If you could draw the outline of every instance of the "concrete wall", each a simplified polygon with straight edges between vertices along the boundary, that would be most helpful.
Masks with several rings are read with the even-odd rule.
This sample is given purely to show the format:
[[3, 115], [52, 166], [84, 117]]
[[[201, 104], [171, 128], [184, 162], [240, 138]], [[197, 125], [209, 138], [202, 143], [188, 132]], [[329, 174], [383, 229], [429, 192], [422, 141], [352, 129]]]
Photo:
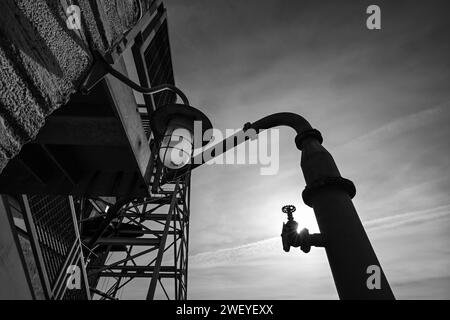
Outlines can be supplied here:
[[[33, 139], [44, 124], [46, 117], [59, 107], [65, 104], [81, 83], [92, 65], [91, 49], [105, 53], [130, 28], [138, 21], [138, 0], [124, 0], [116, 7], [116, 0], [80, 0], [76, 1], [56, 0], [0, 0], [0, 11], [2, 16], [0, 22], [0, 173], [11, 158], [17, 155], [23, 145]], [[66, 7], [71, 4], [78, 5], [81, 10], [81, 31], [71, 30], [66, 25]]]

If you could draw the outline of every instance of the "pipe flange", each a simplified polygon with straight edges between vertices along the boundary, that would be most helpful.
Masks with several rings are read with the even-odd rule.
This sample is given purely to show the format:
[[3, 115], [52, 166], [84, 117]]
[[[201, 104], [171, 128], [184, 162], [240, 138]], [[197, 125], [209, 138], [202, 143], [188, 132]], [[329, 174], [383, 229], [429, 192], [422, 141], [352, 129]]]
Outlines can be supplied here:
[[253, 125], [249, 122], [245, 123], [242, 130], [245, 132], [251, 128], [252, 126]]
[[305, 187], [304, 191], [302, 193], [302, 197], [305, 204], [312, 207], [312, 199], [314, 195], [317, 191], [322, 190], [329, 187], [337, 187], [343, 190], [348, 194], [351, 199], [356, 195], [356, 189], [354, 183], [350, 180], [340, 177], [328, 177], [317, 181]]
[[296, 145], [299, 150], [302, 150], [303, 148], [302, 144], [305, 139], [308, 138], [315, 138], [321, 145], [323, 141], [323, 138], [320, 132], [316, 129], [308, 129], [310, 130], [306, 130], [300, 133], [296, 136], [295, 141]]

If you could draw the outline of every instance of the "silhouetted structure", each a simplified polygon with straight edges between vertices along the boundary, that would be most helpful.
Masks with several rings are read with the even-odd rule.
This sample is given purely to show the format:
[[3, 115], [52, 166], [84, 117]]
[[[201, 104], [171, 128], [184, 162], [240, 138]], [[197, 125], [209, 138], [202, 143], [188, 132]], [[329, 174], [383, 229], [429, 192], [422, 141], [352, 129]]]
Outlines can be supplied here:
[[[55, 23], [55, 30], [70, 41], [72, 52], [84, 52], [79, 56], [66, 56], [68, 63], [79, 64], [82, 57], [86, 57], [77, 74], [68, 82], [67, 70], [61, 70], [61, 75], [51, 68], [62, 65], [62, 58], [57, 57], [56, 62], [42, 65], [45, 72], [36, 77], [36, 82], [43, 79], [64, 78], [68, 85], [55, 93], [52, 86], [46, 91], [33, 82], [23, 86], [50, 99], [51, 108], [42, 117], [38, 112], [42, 106], [38, 98], [31, 115], [38, 114], [40, 123], [20, 143], [31, 140], [8, 162], [0, 176], [0, 193], [5, 194], [0, 202], [4, 236], [1, 240], [14, 245], [10, 265], [1, 265], [3, 274], [14, 273], [15, 280], [1, 279], [2, 287], [18, 288], [2, 293], [2, 297], [49, 299], [116, 299], [127, 285], [138, 279], [149, 287], [146, 298], [186, 299], [190, 174], [170, 180], [160, 161], [148, 119], [156, 108], [175, 101], [175, 95], [168, 91], [152, 96], [142, 96], [112, 77], [107, 77], [86, 96], [76, 91], [95, 61], [92, 52], [97, 51], [117, 70], [144, 86], [153, 87], [163, 83], [174, 84], [166, 12], [160, 0], [150, 1], [126, 0], [123, 6], [113, 8], [110, 1], [103, 2], [109, 8], [102, 8], [85, 1], [80, 1], [83, 28], [79, 31], [64, 29], [65, 22], [61, 17], [65, 10], [61, 5], [42, 0], [49, 8], [49, 17], [41, 16]], [[82, 271], [81, 289], [67, 290], [66, 282], [68, 265], [78, 265]], [[10, 45], [9, 50], [20, 50], [7, 26], [2, 25], [2, 34]], [[21, 59], [10, 62], [17, 65], [17, 75], [27, 78], [27, 64], [20, 67]], [[5, 1], [6, 5], [27, 16], [27, 11], [11, 1]], [[17, 100], [16, 110], [30, 108], [21, 100]], [[28, 28], [23, 27], [23, 37], [27, 37]], [[2, 111], [8, 109], [4, 104], [0, 104]], [[20, 127], [7, 127], [22, 132]], [[2, 91], [3, 98], [11, 93]], [[59, 101], [52, 102], [56, 93]], [[20, 24], [11, 17], [11, 23]]]

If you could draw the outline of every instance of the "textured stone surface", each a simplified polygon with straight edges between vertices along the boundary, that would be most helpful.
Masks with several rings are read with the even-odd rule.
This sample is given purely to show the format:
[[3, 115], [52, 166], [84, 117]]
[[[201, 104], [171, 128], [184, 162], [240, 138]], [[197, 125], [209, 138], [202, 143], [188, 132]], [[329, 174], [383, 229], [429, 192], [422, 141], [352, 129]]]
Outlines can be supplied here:
[[83, 13], [85, 27], [89, 32], [92, 39], [93, 47], [103, 53], [121, 38], [124, 33], [134, 26], [137, 21], [139, 12], [138, 0], [123, 0], [119, 1], [113, 0], [99, 0], [95, 1], [89, 0], [79, 0], [78, 3]]
[[118, 1], [122, 4], [116, 8], [116, 0], [78, 0], [70, 3], [80, 5], [82, 26], [81, 37], [74, 31], [67, 28], [65, 9], [68, 1], [44, 0], [0, 0], [0, 8], [2, 15], [0, 23], [0, 173], [7, 162], [19, 152], [23, 144], [34, 138], [45, 122], [45, 118], [55, 110], [65, 104], [81, 83], [92, 64], [91, 51], [87, 48], [93, 48], [104, 53], [131, 27], [136, 23], [137, 17], [136, 2], [131, 0]]
[[109, 25], [109, 35], [112, 43], [117, 39], [135, 23], [137, 16], [136, 17], [137, 11], [136, 1], [131, 0], [115, 1], [106, 0], [102, 0], [101, 3], [107, 18], [106, 20], [111, 22]]

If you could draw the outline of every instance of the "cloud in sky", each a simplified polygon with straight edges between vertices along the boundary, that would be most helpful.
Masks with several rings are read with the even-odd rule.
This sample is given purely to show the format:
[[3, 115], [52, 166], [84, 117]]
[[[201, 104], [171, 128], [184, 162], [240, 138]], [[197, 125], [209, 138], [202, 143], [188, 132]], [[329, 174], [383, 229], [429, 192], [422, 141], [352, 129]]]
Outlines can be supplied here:
[[[321, 248], [313, 248], [308, 255], [294, 248], [288, 253], [283, 252], [280, 236], [235, 247], [196, 254], [190, 257], [189, 268], [189, 299], [338, 299], [337, 294], [326, 258], [325, 251]], [[447, 257], [450, 253], [450, 241], [447, 236], [450, 225], [450, 205], [371, 220], [363, 223], [376, 251], [384, 253], [380, 261], [397, 299], [448, 299], [450, 295], [450, 262]], [[122, 298], [130, 299], [140, 297], [147, 292], [149, 281], [139, 280], [124, 293]], [[436, 242], [440, 237], [447, 240]], [[160, 299], [164, 296], [159, 291]]]
[[[277, 237], [237, 247], [197, 254], [190, 258], [190, 299], [234, 299], [238, 298], [245, 299], [336, 299], [337, 295], [328, 265], [324, 261], [324, 249], [315, 248], [308, 254], [304, 254], [297, 248], [288, 253], [282, 252], [281, 239]], [[450, 298], [450, 262], [448, 257], [450, 240], [438, 243], [433, 242], [435, 236], [445, 237], [450, 226], [450, 205], [438, 208], [372, 220], [364, 224], [378, 251], [391, 252], [383, 257], [382, 265], [390, 267], [384, 269], [397, 298], [405, 299]], [[390, 246], [403, 245], [409, 241], [413, 245], [404, 245], [400, 251], [389, 250]], [[432, 237], [427, 236], [429, 232], [434, 232]], [[408, 261], [407, 267], [403, 262]], [[428, 245], [429, 249], [424, 250]]]
[[[382, 11], [382, 31], [368, 31], [365, 27], [365, 9], [371, 1], [238, 1], [166, 0], [176, 82], [188, 95], [193, 104], [205, 112], [218, 129], [239, 128], [245, 123], [278, 111], [291, 111], [305, 116], [324, 136], [324, 145], [333, 155], [343, 176], [354, 181], [357, 188], [355, 204], [362, 221], [377, 221], [382, 225], [392, 217], [405, 217], [421, 210], [425, 216], [449, 204], [450, 172], [449, 146], [450, 126], [450, 51], [447, 1], [377, 1]], [[280, 132], [280, 172], [274, 176], [260, 176], [258, 166], [205, 166], [195, 170], [192, 180], [190, 252], [196, 258], [201, 253], [237, 247], [245, 253], [236, 263], [211, 266], [191, 263], [189, 297], [255, 298], [273, 295], [286, 298], [337, 298], [325, 254], [319, 249], [308, 255], [298, 254], [283, 255], [280, 244], [274, 240], [259, 246], [257, 253], [248, 253], [243, 245], [278, 236], [284, 219], [280, 207], [291, 202], [298, 207], [296, 218], [302, 226], [313, 221], [312, 210], [303, 206], [300, 196], [304, 183], [299, 164], [300, 154], [294, 147], [294, 132], [283, 128]], [[449, 298], [448, 251], [447, 215], [425, 221], [398, 224], [395, 229], [369, 229], [368, 234], [398, 297]], [[296, 275], [302, 279], [300, 286], [289, 285]], [[312, 271], [317, 282], [308, 279]], [[260, 276], [266, 279], [264, 286], [260, 284]]]

